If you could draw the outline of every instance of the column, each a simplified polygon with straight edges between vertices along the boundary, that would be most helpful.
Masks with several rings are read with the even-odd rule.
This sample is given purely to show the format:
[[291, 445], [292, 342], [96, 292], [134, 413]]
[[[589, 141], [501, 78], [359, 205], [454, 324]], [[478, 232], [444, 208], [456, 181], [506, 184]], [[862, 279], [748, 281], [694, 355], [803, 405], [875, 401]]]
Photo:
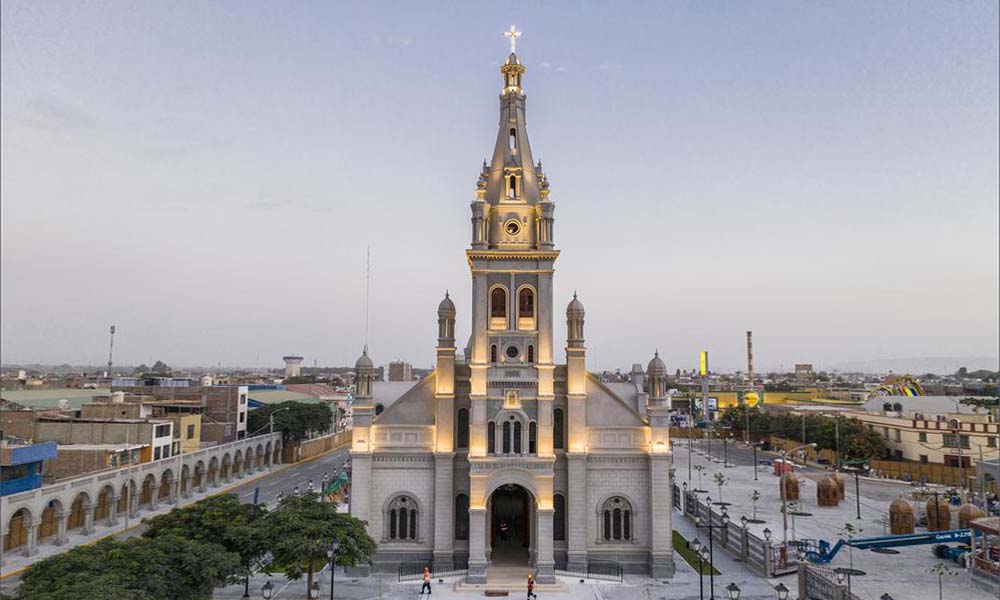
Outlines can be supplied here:
[[83, 508], [84, 510], [84, 520], [81, 532], [82, 535], [91, 535], [95, 530], [94, 517], [96, 506], [95, 504], [85, 504]]
[[38, 553], [37, 544], [39, 528], [40, 528], [40, 523], [28, 525], [28, 534], [24, 550], [23, 552], [25, 556], [32, 556]]
[[168, 496], [167, 503], [175, 506], [178, 502], [179, 481], [175, 480], [168, 484]]
[[587, 531], [590, 520], [589, 516], [594, 512], [587, 509], [587, 473], [586, 469], [587, 455], [583, 453], [577, 453], [567, 452], [568, 469], [567, 512], [567, 530], [568, 570], [572, 571], [585, 572], [587, 565]]
[[57, 525], [57, 532], [53, 544], [59, 546], [64, 545], [68, 540], [67, 529], [69, 513], [65, 512], [56, 513]]
[[434, 526], [434, 544], [433, 557], [435, 571], [443, 572], [452, 570], [454, 562], [454, 551], [453, 547], [454, 531], [454, 522], [453, 463], [454, 453], [435, 453]]
[[181, 493], [182, 497], [187, 498], [191, 498], [192, 488], [192, 480], [189, 476], [188, 478], [182, 478], [182, 488]]
[[154, 511], [159, 508], [159, 491], [160, 485], [156, 483], [152, 483], [150, 487], [151, 497], [150, 501], [149, 510]]
[[470, 528], [468, 574], [466, 579], [467, 583], [486, 583], [486, 576], [487, 561], [485, 556], [486, 542], [486, 508], [470, 508]]
[[670, 478], [671, 461], [669, 452], [649, 454], [650, 476], [650, 538], [651, 542], [650, 563], [651, 577], [658, 579], [671, 578], [674, 573], [672, 542], [672, 494]]
[[110, 504], [108, 514], [106, 525], [110, 527], [112, 526], [116, 526], [118, 522], [117, 515], [118, 504], [119, 498], [117, 495], [112, 495], [109, 499]]
[[536, 581], [542, 584], [555, 583], [553, 547], [553, 520], [554, 508], [542, 508], [538, 507], [535, 512], [537, 521], [536, 531], [537, 537], [535, 541], [536, 553]]

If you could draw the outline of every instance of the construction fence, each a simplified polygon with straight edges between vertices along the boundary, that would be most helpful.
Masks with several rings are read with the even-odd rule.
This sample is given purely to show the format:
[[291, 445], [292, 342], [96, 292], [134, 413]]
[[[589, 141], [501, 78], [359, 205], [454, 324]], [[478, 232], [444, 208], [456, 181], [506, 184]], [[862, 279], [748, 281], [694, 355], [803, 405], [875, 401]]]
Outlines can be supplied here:
[[299, 462], [350, 443], [352, 439], [352, 430], [346, 430], [336, 433], [329, 434], [299, 442], [287, 444], [283, 449], [282, 461], [286, 463]]

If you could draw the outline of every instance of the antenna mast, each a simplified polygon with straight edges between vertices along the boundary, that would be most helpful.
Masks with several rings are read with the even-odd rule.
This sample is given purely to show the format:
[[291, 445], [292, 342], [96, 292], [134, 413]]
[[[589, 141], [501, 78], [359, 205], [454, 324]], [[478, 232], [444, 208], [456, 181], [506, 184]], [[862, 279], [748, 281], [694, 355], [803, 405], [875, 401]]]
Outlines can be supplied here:
[[748, 386], [750, 391], [753, 391], [755, 387], [753, 363], [752, 333], [752, 331], [747, 331], [746, 335], [747, 339], [747, 355], [748, 377]]
[[113, 354], [113, 346], [114, 336], [116, 328], [115, 325], [110, 325], [110, 337], [109, 354], [107, 366], [107, 375], [110, 380], [112, 377], [112, 368], [113, 362], [112, 358]]

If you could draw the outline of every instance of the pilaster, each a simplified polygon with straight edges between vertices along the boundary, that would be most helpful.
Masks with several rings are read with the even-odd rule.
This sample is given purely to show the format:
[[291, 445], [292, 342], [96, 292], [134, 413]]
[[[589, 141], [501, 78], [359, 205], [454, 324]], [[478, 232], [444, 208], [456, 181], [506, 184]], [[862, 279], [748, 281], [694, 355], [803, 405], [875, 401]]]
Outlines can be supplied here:
[[671, 455], [666, 452], [659, 453], [655, 452], [650, 455], [649, 463], [650, 495], [650, 538], [651, 542], [650, 561], [651, 576], [658, 579], [671, 578], [674, 572], [672, 541], [672, 490], [670, 474], [671, 468]]
[[536, 541], [536, 581], [541, 584], [555, 583], [553, 547], [553, 519], [554, 509], [550, 507], [545, 508], [539, 507], [536, 511], [537, 524], [536, 529], [537, 534]]
[[86, 504], [84, 507], [84, 518], [83, 527], [81, 533], [84, 535], [89, 535], [94, 532], [95, 528], [94, 523], [94, 518], [96, 506], [95, 504]]
[[437, 572], [453, 570], [454, 552], [454, 507], [453, 479], [454, 475], [454, 452], [448, 452], [435, 453], [434, 523], [434, 534], [433, 549], [434, 567]]
[[485, 553], [486, 547], [486, 508], [470, 507], [469, 513], [470, 517], [470, 530], [468, 572], [466, 580], [469, 583], [486, 583], [486, 576], [487, 562]]
[[568, 566], [570, 571], [582, 571], [586, 569], [587, 561], [587, 531], [588, 519], [584, 516], [588, 514], [587, 503], [587, 455], [583, 453], [567, 452], [567, 480], [568, 485], [567, 510], [567, 530]]
[[57, 531], [54, 542], [54, 545], [60, 546], [65, 544], [68, 541], [67, 528], [69, 513], [65, 512], [59, 512], [56, 516], [57, 524]]

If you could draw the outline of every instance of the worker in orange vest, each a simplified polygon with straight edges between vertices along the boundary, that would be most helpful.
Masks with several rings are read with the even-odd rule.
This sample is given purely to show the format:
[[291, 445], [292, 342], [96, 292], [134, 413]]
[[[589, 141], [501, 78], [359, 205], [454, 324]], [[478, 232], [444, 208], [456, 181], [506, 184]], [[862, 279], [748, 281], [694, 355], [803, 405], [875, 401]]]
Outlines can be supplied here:
[[429, 569], [426, 565], [423, 570], [423, 582], [420, 594], [422, 596], [426, 590], [428, 595], [431, 595], [431, 578]]

